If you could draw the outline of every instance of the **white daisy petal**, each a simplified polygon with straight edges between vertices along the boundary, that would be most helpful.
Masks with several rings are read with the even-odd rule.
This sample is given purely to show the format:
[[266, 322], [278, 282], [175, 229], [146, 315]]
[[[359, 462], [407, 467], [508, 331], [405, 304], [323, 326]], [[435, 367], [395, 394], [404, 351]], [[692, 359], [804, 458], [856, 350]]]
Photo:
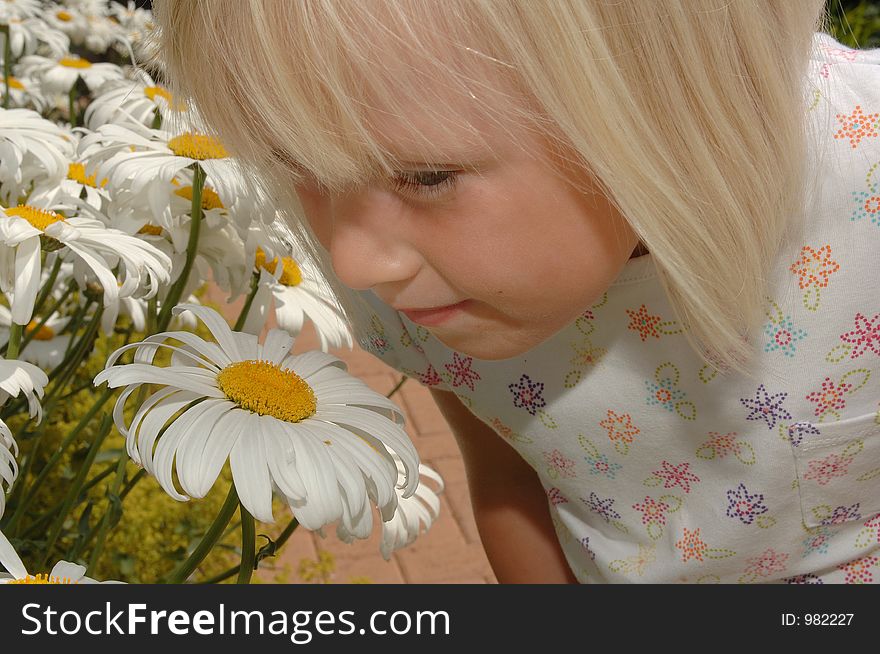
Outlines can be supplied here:
[[27, 571], [23, 563], [13, 547], [4, 534], [0, 531], [0, 564], [4, 568], [16, 579], [21, 579], [27, 576]]
[[278, 329], [270, 329], [262, 346], [262, 350], [259, 358], [268, 360], [274, 363], [279, 364], [287, 357], [294, 342], [294, 338], [284, 330]]
[[271, 503], [272, 492], [262, 429], [257, 414], [251, 414], [247, 419], [242, 435], [234, 445], [230, 454], [230, 464], [240, 500], [247, 510], [256, 518], [264, 522], [274, 522]]

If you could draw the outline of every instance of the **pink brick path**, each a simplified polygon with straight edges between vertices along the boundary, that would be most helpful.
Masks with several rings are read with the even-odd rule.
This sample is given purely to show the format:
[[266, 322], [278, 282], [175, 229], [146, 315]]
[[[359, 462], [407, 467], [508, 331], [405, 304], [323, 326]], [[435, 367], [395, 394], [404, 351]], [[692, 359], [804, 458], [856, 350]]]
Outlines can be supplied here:
[[[471, 507], [464, 468], [454, 437], [427, 390], [413, 380], [407, 380], [392, 399], [402, 408], [407, 420], [407, 432], [414, 443], [422, 461], [437, 471], [445, 481], [445, 490], [440, 496], [440, 516], [428, 532], [419, 536], [414, 544], [393, 554], [391, 560], [386, 562], [379, 552], [381, 529], [377, 510], [374, 506], [374, 529], [371, 538], [347, 544], [336, 538], [335, 525], [325, 527], [326, 539], [299, 527], [274, 561], [264, 560], [262, 566], [269, 569], [256, 574], [266, 582], [271, 582], [277, 573], [272, 567], [289, 570], [288, 581], [301, 584], [298, 572], [300, 559], [316, 560], [319, 549], [329, 551], [336, 561], [330, 583], [349, 583], [352, 579], [365, 577], [374, 583], [497, 583], [478, 535]], [[390, 393], [402, 375], [370, 354], [357, 347], [353, 350], [331, 350], [332, 354], [347, 362], [350, 373], [360, 378], [374, 390], [383, 394]], [[319, 348], [319, 342], [312, 325], [309, 321], [292, 349], [296, 353]], [[225, 304], [221, 294], [209, 291], [208, 297], [221, 306], [225, 315], [232, 319], [238, 315], [243, 299], [230, 305]], [[266, 329], [275, 323], [271, 316]]]

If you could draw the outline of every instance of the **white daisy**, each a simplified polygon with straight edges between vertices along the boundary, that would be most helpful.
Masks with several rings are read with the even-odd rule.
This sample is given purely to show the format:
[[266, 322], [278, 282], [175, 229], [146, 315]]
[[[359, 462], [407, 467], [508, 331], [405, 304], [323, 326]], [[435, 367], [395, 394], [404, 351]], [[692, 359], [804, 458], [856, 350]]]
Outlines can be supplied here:
[[107, 180], [103, 179], [98, 183], [96, 173], [88, 174], [84, 162], [70, 162], [68, 166], [67, 176], [59, 182], [51, 182], [38, 184], [28, 196], [28, 202], [38, 206], [50, 206], [55, 204], [68, 202], [82, 198], [84, 202], [101, 213], [105, 206], [109, 206], [111, 197], [106, 188]]
[[101, 582], [85, 576], [86, 567], [65, 561], [58, 561], [49, 574], [30, 575], [14, 548], [4, 534], [0, 531], [0, 564], [8, 573], [0, 573], [0, 584], [95, 584], [99, 583], [118, 584], [123, 582], [110, 580]]
[[39, 401], [43, 396], [45, 387], [49, 381], [45, 372], [33, 364], [19, 360], [8, 360], [0, 358], [0, 406], [4, 405], [9, 398], [24, 394], [28, 402], [30, 418], [36, 416], [38, 422], [42, 420], [42, 408]]
[[16, 459], [18, 452], [18, 447], [8, 426], [0, 419], [0, 518], [3, 514], [5, 509], [5, 495], [7, 491], [12, 485], [18, 474], [18, 465]]
[[[207, 221], [206, 229], [202, 229], [197, 242], [196, 257], [182, 294], [186, 296], [210, 280], [230, 295], [230, 303], [243, 292], [248, 282], [250, 271], [245, 264], [244, 249], [235, 229], [228, 224], [213, 226]], [[171, 283], [175, 283], [183, 271], [186, 258], [186, 247], [191, 222], [188, 217], [180, 217], [170, 230], [147, 222], [134, 235], [166, 254], [172, 262]], [[160, 307], [170, 288], [164, 287], [159, 294]], [[130, 224], [115, 222], [130, 234]]]
[[[70, 321], [70, 316], [62, 316], [55, 313], [37, 330], [32, 338], [19, 354], [19, 359], [36, 365], [43, 369], [52, 370], [63, 360], [72, 336], [60, 333]], [[4, 306], [0, 305], [0, 347], [8, 342], [12, 319], [10, 310]], [[28, 333], [35, 330], [39, 321], [31, 320], [23, 332]]]
[[120, 2], [111, 2], [108, 8], [109, 14], [117, 20], [119, 24], [129, 30], [140, 32], [147, 30], [150, 26], [153, 18], [150, 10], [138, 7], [133, 0], [127, 0], [127, 4], [124, 5]]
[[55, 29], [65, 34], [68, 38], [76, 43], [82, 43], [84, 35], [88, 28], [88, 22], [85, 14], [76, 7], [67, 6], [62, 3], [49, 8], [42, 13], [42, 15], [46, 22]]
[[95, 92], [103, 83], [111, 79], [121, 79], [124, 75], [123, 71], [118, 65], [107, 62], [93, 63], [86, 59], [73, 55], [62, 57], [57, 59], [36, 55], [25, 55], [18, 63], [15, 68], [17, 74], [32, 77], [39, 81], [42, 91], [48, 94], [69, 93], [78, 78], [82, 78], [91, 92]]
[[74, 157], [75, 139], [61, 127], [43, 118], [35, 111], [28, 109], [0, 109], [0, 199], [7, 204], [13, 204], [29, 189], [30, 185], [42, 182], [59, 181], [64, 178], [68, 170], [68, 164]]
[[41, 112], [48, 106], [48, 102], [42, 95], [36, 83], [24, 78], [19, 78], [11, 76], [9, 80], [10, 94], [10, 106], [13, 108], [28, 108]]
[[[114, 408], [114, 422], [126, 438], [129, 456], [157, 478], [164, 491], [179, 501], [207, 494], [228, 458], [241, 503], [260, 521], [272, 522], [272, 488], [284, 495], [298, 521], [309, 530], [321, 530], [324, 525], [341, 519], [344, 529], [353, 534], [369, 533], [372, 526], [371, 500], [378, 505], [383, 520], [390, 520], [397, 506], [398, 468], [388, 448], [399, 454], [404, 466], [403, 497], [411, 497], [418, 483], [418, 456], [403, 427], [403, 415], [395, 404], [346, 372], [344, 361], [316, 350], [299, 355], [289, 354], [294, 338], [282, 330], [272, 329], [262, 344], [252, 335], [233, 331], [216, 311], [196, 305], [178, 305], [173, 311], [190, 310], [202, 320], [218, 342], [212, 344], [188, 332], [164, 332], [119, 349], [108, 358], [107, 367], [94, 378], [96, 386], [106, 382], [113, 388], [125, 386]], [[126, 400], [145, 383], [159, 388], [138, 408], [129, 426], [122, 414]], [[151, 364], [159, 346], [172, 349], [171, 365], [164, 369]], [[122, 353], [135, 347], [134, 364], [113, 366]], [[177, 490], [172, 474], [175, 469], [183, 493]], [[182, 342], [182, 347], [167, 344], [168, 338]]]
[[[420, 481], [415, 494], [407, 499], [399, 495], [398, 507], [393, 518], [382, 525], [382, 541], [380, 545], [380, 552], [385, 560], [389, 560], [394, 551], [411, 545], [423, 530], [427, 532], [439, 516], [440, 508], [439, 494], [444, 490], [445, 484], [437, 472], [425, 464], [419, 464]], [[435, 491], [425, 482], [428, 478], [438, 486]], [[399, 473], [403, 473], [402, 462], [394, 455], [398, 465]], [[341, 534], [340, 538], [345, 540], [347, 534]]]
[[[59, 58], [69, 51], [70, 41], [67, 35], [52, 27], [40, 18], [34, 17], [19, 19], [11, 19], [8, 24], [10, 36], [10, 52], [15, 60], [24, 55], [29, 55], [35, 53], [41, 44], [45, 44], [49, 52], [54, 56]], [[0, 35], [0, 45], [1, 47], [6, 36]]]
[[20, 19], [39, 15], [43, 9], [40, 0], [2, 0], [0, 3], [0, 24], [6, 24], [13, 19]]
[[[169, 184], [177, 178], [182, 185], [192, 184], [191, 171], [185, 170], [197, 162], [206, 174], [206, 185], [213, 188], [227, 208], [246, 193], [246, 187], [236, 166], [221, 143], [213, 137], [204, 134], [188, 132], [175, 135], [168, 131], [151, 129], [137, 123], [126, 123], [126, 125], [107, 124], [100, 126], [93, 132], [83, 137], [79, 146], [79, 155], [98, 165], [97, 173], [99, 179], [108, 178], [113, 189], [125, 189], [136, 196], [153, 186], [155, 191], [151, 196], [151, 202], [169, 201]], [[155, 214], [158, 205], [150, 205]]]
[[[169, 282], [171, 262], [167, 256], [142, 240], [106, 227], [102, 221], [81, 214], [67, 219], [56, 211], [25, 205], [0, 210], [0, 289], [11, 295], [12, 321], [23, 326], [31, 320], [41, 275], [41, 242], [54, 249], [64, 248], [61, 252], [62, 257], [73, 260], [73, 275], [84, 288], [90, 275], [95, 276], [103, 288], [103, 301], [105, 306], [113, 304], [119, 295], [130, 296], [146, 288], [146, 298], [158, 292], [158, 286]], [[120, 286], [113, 270], [118, 264], [122, 281]], [[80, 213], [91, 209], [88, 205], [79, 204]]]
[[[0, 407], [10, 398], [24, 393], [28, 401], [30, 417], [37, 416], [38, 421], [42, 421], [42, 408], [39, 401], [49, 380], [45, 372], [33, 364], [18, 360], [7, 360], [0, 358]], [[8, 426], [0, 419], [0, 517], [2, 517], [5, 506], [5, 493], [17, 477], [18, 467], [15, 458], [18, 453], [17, 445]]]
[[294, 335], [301, 333], [305, 317], [314, 323], [323, 351], [345, 345], [350, 349], [353, 344], [352, 336], [333, 297], [327, 293], [317, 281], [319, 273], [303, 261], [299, 263], [289, 256], [268, 260], [263, 249], [258, 247], [255, 259], [255, 266], [260, 272], [259, 286], [243, 330], [258, 335], [264, 326], [271, 305], [274, 301], [276, 321], [279, 327]]
[[94, 130], [102, 125], [110, 123], [124, 123], [132, 120], [150, 128], [158, 115], [162, 115], [173, 107], [178, 111], [181, 107], [179, 103], [173, 103], [171, 93], [165, 88], [154, 81], [146, 72], [138, 71], [139, 80], [124, 79], [107, 81], [100, 89], [85, 111], [84, 118], [85, 125]]

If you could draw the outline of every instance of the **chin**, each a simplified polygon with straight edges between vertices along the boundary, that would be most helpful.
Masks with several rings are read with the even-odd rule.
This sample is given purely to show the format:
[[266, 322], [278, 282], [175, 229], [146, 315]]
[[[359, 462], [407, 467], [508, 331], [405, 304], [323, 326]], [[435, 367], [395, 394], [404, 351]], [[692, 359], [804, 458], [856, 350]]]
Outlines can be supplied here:
[[491, 361], [498, 361], [513, 358], [524, 354], [540, 343], [517, 346], [502, 337], [498, 337], [496, 342], [488, 342], [484, 334], [478, 334], [471, 338], [465, 337], [455, 337], [433, 333], [435, 338], [449, 348], [478, 360]]

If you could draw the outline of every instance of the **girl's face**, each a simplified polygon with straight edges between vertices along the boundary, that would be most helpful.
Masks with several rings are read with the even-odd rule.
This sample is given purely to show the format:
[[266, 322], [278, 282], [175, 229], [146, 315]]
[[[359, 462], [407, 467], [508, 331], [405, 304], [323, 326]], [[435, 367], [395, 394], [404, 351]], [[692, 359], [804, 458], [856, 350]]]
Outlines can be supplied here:
[[[328, 196], [309, 183], [295, 186], [306, 217], [320, 242], [329, 253], [338, 279], [352, 289], [373, 291], [382, 301], [397, 309], [425, 309], [465, 302], [451, 317], [426, 327], [444, 345], [479, 359], [500, 360], [523, 354], [563, 328], [597, 300], [616, 277], [639, 241], [625, 220], [598, 191], [588, 194], [575, 189], [565, 178], [593, 188], [588, 174], [568, 164], [546, 140], [522, 129], [512, 135], [473, 116], [467, 116], [490, 147], [478, 144], [470, 131], [423, 119], [416, 112], [405, 121], [378, 121], [380, 141], [405, 164], [395, 180], [382, 181], [349, 193]], [[411, 153], [427, 137], [441, 155], [427, 160]], [[450, 116], [461, 116], [468, 107], [449, 103]]]

